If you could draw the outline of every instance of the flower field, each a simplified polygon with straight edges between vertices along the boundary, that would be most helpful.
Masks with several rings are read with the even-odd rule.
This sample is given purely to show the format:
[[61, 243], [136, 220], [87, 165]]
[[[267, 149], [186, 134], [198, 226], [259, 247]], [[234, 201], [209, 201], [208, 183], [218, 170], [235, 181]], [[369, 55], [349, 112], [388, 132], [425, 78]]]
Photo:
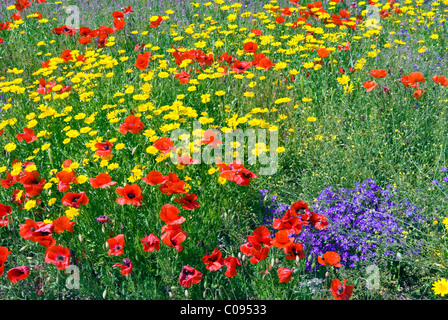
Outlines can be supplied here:
[[43, 299], [54, 300], [399, 300], [418, 299], [444, 300], [448, 294], [448, 101], [447, 27], [448, 1], [409, 0], [325, 1], [297, 0], [197, 0], [110, 0], [5, 0], [0, 3], [0, 292], [1, 300]]

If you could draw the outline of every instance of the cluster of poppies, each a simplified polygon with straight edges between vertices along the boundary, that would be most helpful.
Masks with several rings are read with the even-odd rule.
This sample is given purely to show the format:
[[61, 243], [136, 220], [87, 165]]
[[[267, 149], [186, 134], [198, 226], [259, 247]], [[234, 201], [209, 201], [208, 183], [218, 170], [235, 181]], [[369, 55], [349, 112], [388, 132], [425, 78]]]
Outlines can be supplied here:
[[[404, 75], [401, 79], [402, 84], [407, 88], [415, 88], [415, 91], [413, 93], [414, 98], [418, 100], [428, 91], [418, 88], [421, 83], [427, 82], [422, 73], [418, 72], [413, 72], [408, 75]], [[368, 73], [372, 76], [377, 79], [381, 78], [385, 78], [387, 75], [387, 71], [383, 69], [370, 69], [372, 70]], [[448, 86], [448, 80], [445, 76], [441, 75], [434, 75], [432, 78], [435, 83], [445, 87]], [[363, 82], [363, 86], [366, 90], [367, 93], [373, 90], [378, 86], [377, 82], [370, 80]], [[389, 93], [389, 88], [385, 86], [381, 86], [384, 92]]]
[[134, 12], [130, 6], [121, 11], [117, 11], [113, 12], [112, 16], [114, 20], [113, 24], [114, 28], [103, 25], [96, 29], [90, 29], [89, 27], [83, 26], [78, 30], [66, 25], [59, 27], [55, 27], [52, 31], [53, 34], [59, 35], [63, 34], [73, 36], [79, 31], [80, 36], [78, 40], [79, 43], [84, 45], [92, 43], [92, 39], [98, 38], [97, 42], [98, 48], [102, 48], [106, 46], [108, 37], [112, 34], [119, 30], [123, 29], [125, 25], [125, 15]]

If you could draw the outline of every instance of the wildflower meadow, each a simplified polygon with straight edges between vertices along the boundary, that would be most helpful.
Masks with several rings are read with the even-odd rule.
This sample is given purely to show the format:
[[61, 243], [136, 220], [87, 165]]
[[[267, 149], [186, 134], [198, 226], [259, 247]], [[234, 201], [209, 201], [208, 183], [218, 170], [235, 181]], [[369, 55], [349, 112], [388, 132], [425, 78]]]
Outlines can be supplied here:
[[208, 0], [1, 0], [0, 11], [0, 300], [446, 300], [448, 293], [448, 54], [447, 30], [448, 0], [328, 0]]

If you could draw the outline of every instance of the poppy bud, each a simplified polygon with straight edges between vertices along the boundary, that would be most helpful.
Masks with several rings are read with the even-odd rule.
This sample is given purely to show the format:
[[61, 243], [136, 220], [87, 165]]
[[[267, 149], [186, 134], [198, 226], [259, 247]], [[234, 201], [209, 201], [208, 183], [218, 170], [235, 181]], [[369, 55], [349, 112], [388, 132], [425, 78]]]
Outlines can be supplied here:
[[109, 248], [109, 245], [107, 241], [105, 244], [106, 250], [110, 249]]
[[188, 290], [185, 290], [185, 297], [188, 298], [189, 298], [189, 294]]
[[272, 257], [270, 265], [271, 263], [272, 267], [275, 263], [275, 261], [274, 257]]
[[102, 232], [105, 233], [105, 228], [103, 224], [102, 227]]
[[328, 278], [330, 275], [328, 271], [325, 273], [325, 277]]
[[50, 189], [48, 192], [49, 197], [50, 195], [51, 197], [52, 192]]
[[81, 234], [80, 235], [79, 233], [78, 238], [81, 243], [83, 240], [83, 238]]
[[300, 258], [298, 254], [295, 258], [296, 263], [299, 264], [299, 263]]
[[173, 297], [173, 295], [170, 291], [169, 294], [170, 299], [174, 298]]
[[203, 293], [203, 297], [205, 300], [206, 296], [206, 289]]
[[102, 299], [106, 299], [107, 291], [107, 287], [103, 292], [102, 297], [104, 298]]
[[133, 156], [135, 152], [138, 147], [137, 145], [132, 151], [131, 153]]
[[242, 260], [242, 256], [240, 251], [238, 254], [238, 259], [241, 260]]
[[279, 264], [279, 260], [277, 257], [275, 260], [275, 264], [278, 265]]
[[247, 256], [243, 255], [241, 260], [244, 262], [246, 261], [246, 257]]

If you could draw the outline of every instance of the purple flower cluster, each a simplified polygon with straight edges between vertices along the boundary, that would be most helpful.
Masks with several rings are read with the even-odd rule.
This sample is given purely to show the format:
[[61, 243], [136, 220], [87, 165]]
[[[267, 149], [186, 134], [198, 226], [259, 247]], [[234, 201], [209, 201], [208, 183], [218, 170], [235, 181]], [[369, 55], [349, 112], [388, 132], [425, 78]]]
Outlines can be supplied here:
[[[341, 264], [348, 267], [356, 267], [362, 260], [373, 264], [379, 257], [384, 256], [397, 260], [400, 255], [419, 254], [418, 247], [407, 250], [404, 244], [404, 236], [403, 232], [408, 230], [409, 225], [414, 226], [428, 220], [419, 214], [420, 208], [407, 201], [399, 199], [400, 193], [388, 184], [385, 189], [378, 185], [370, 179], [356, 185], [354, 189], [337, 189], [329, 187], [322, 191], [314, 205], [310, 206], [310, 210], [327, 216], [329, 224], [325, 230], [305, 227], [297, 237], [297, 241], [303, 243], [307, 257], [307, 270], [311, 269], [314, 264], [317, 268], [316, 260], [318, 255], [322, 255], [327, 251], [336, 251], [341, 257]], [[273, 220], [282, 216], [289, 206], [282, 203], [276, 202], [276, 197], [270, 196], [267, 190], [259, 190], [263, 196], [262, 202], [268, 215], [264, 219], [263, 224], [268, 227], [272, 225]]]

